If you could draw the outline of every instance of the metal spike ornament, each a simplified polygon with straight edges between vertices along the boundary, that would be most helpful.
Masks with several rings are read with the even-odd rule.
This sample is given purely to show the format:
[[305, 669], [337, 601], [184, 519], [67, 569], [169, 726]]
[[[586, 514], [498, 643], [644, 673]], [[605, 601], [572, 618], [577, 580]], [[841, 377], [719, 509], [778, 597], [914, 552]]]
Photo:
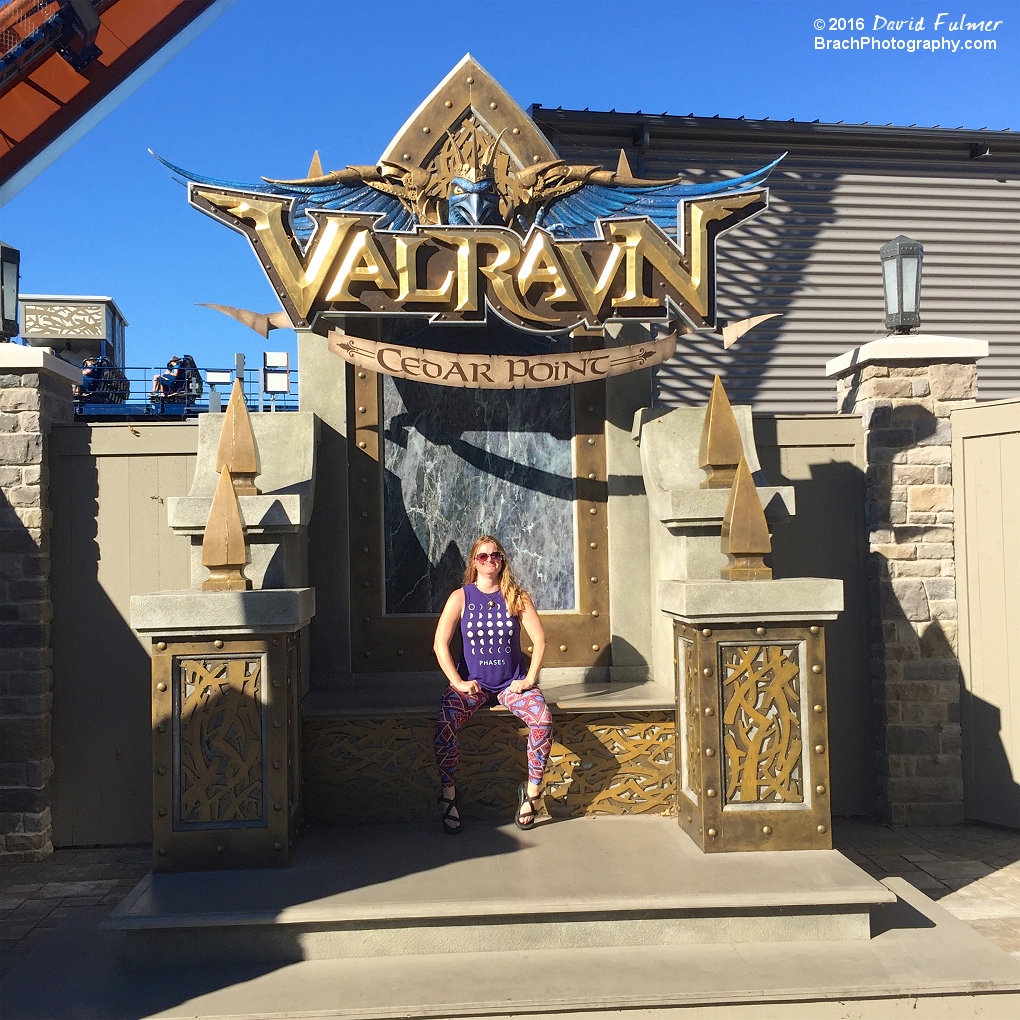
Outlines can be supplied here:
[[741, 455], [735, 474], [722, 524], [721, 547], [730, 560], [721, 572], [722, 578], [728, 580], [772, 580], [772, 569], [765, 565], [763, 557], [772, 552], [771, 539], [766, 518], [746, 459]]
[[719, 376], [715, 376], [709, 401], [706, 411], [699, 449], [699, 466], [707, 472], [707, 478], [701, 482], [701, 489], [731, 488], [738, 464], [743, 456], [743, 447], [738, 425], [728, 398]]
[[235, 495], [258, 495], [259, 491], [255, 485], [255, 478], [260, 472], [258, 453], [249, 413], [244, 398], [240, 380], [235, 379], [229, 402], [226, 408], [216, 458], [216, 470], [220, 472], [227, 471], [232, 479]]
[[243, 591], [252, 589], [252, 581], [245, 577], [243, 572], [247, 559], [246, 535], [237, 496], [229, 468], [224, 467], [220, 473], [203, 538], [202, 549], [202, 564], [209, 569], [210, 575], [202, 584], [202, 591]]

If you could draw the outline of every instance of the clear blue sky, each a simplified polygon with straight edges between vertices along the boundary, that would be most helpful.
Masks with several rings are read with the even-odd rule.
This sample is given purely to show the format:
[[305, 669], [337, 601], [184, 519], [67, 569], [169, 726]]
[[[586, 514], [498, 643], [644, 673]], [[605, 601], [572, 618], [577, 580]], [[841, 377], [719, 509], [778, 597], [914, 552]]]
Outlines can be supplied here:
[[[619, 0], [475, 0], [471, 3], [321, 0], [238, 0], [217, 22], [0, 211], [0, 237], [21, 249], [23, 293], [111, 294], [129, 319], [128, 364], [163, 364], [172, 353], [192, 353], [202, 366], [231, 365], [234, 351], [245, 351], [251, 365], [265, 345], [258, 335], [194, 303], [207, 301], [271, 312], [280, 307], [244, 239], [187, 207], [185, 192], [147, 152], [148, 147], [188, 169], [240, 182], [303, 175], [316, 148], [326, 168], [373, 162], [405, 119], [465, 52], [471, 52], [522, 104], [737, 117], [1003, 128], [1020, 129], [1020, 4], [1015, 0], [844, 0]], [[876, 19], [925, 18], [925, 33], [892, 32], [898, 38], [931, 38], [940, 11], [952, 22], [962, 16], [1001, 19], [995, 51], [976, 53], [832, 53], [814, 49], [814, 38], [847, 36], [827, 29], [828, 18], [862, 17], [871, 36]], [[292, 331], [272, 333], [268, 348], [294, 350]]]

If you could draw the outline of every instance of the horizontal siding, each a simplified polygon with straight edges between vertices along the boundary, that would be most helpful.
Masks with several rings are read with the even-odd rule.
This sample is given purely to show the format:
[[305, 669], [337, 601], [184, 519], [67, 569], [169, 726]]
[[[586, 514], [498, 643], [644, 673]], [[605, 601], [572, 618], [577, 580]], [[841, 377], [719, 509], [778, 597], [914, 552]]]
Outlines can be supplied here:
[[[958, 152], [836, 148], [830, 145], [793, 150], [769, 179], [770, 207], [766, 213], [719, 239], [717, 281], [720, 318], [735, 319], [776, 311], [783, 317], [760, 327], [726, 352], [717, 340], [684, 337], [674, 359], [657, 370], [659, 403], [671, 406], [705, 402], [715, 373], [722, 375], [732, 401], [753, 404], [757, 412], [822, 413], [835, 409], [835, 383], [824, 376], [825, 362], [855, 347], [885, 335], [879, 247], [901, 232], [925, 244], [921, 311], [923, 332], [980, 338], [989, 341], [990, 356], [979, 363], [980, 399], [1003, 399], [1020, 395], [1020, 163], [1014, 157], [975, 161]], [[693, 180], [746, 173], [782, 152], [757, 140], [711, 144], [698, 139], [657, 139], [642, 156], [628, 150], [634, 172], [654, 179], [681, 174]], [[592, 141], [566, 124], [547, 131], [566, 160], [615, 166], [619, 151], [609, 134]]]

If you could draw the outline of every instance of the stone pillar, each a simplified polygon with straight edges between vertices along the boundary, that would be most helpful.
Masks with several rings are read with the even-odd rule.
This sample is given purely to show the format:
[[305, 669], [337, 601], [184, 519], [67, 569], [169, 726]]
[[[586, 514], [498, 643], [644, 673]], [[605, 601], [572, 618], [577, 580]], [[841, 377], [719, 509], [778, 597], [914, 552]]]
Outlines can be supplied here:
[[886, 338], [865, 345], [828, 363], [827, 374], [837, 379], [837, 412], [862, 415], [867, 464], [866, 526], [868, 530], [871, 625], [871, 673], [878, 725], [879, 814], [884, 820], [903, 825], [947, 824], [963, 822], [962, 742], [960, 720], [960, 666], [957, 658], [958, 614], [955, 575], [955, 524], [952, 480], [950, 411], [974, 403], [977, 393], [977, 360], [988, 353], [987, 341], [924, 335]]
[[50, 626], [51, 618], [48, 477], [45, 439], [53, 424], [73, 421], [71, 382], [80, 381], [80, 372], [43, 350], [0, 343], [0, 862], [36, 860], [53, 851], [48, 780], [53, 770], [50, 740], [52, 689]]

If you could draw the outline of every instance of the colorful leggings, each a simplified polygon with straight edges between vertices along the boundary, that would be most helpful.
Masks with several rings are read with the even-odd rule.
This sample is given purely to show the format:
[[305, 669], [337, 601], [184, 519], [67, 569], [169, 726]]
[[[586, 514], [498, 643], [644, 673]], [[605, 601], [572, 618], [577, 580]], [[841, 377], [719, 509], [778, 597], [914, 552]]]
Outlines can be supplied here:
[[[458, 732], [479, 707], [487, 703], [493, 695], [484, 691], [474, 695], [462, 694], [448, 685], [441, 702], [435, 733], [435, 753], [443, 787], [453, 787], [459, 758]], [[541, 782], [552, 743], [552, 724], [550, 712], [540, 689], [536, 687], [518, 695], [506, 689], [496, 695], [497, 700], [529, 726], [528, 749], [528, 763], [529, 781], [537, 786]]]

